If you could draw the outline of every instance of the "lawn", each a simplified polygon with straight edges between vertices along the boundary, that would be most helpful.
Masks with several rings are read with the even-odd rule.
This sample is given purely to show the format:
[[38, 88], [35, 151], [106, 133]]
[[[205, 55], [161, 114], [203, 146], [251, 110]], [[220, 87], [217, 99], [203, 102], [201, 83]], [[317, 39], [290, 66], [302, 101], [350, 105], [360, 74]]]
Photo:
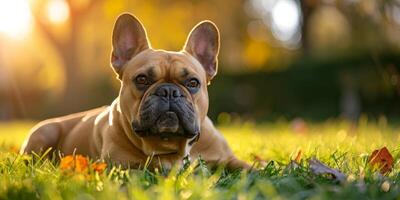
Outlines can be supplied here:
[[[388, 124], [384, 118], [372, 122], [363, 117], [355, 128], [347, 123], [333, 120], [320, 123], [294, 124], [283, 120], [269, 123], [255, 125], [251, 123], [234, 123], [220, 126], [219, 128], [238, 157], [254, 164], [259, 170], [251, 173], [219, 169], [212, 171], [206, 168], [200, 160], [196, 160], [184, 169], [173, 169], [168, 173], [160, 170], [153, 172], [145, 170], [123, 170], [115, 166], [108, 165], [104, 172], [97, 172], [90, 167], [84, 172], [74, 172], [61, 169], [59, 163], [51, 162], [38, 157], [18, 156], [17, 148], [22, 142], [32, 124], [28, 122], [0, 123], [0, 199], [167, 199], [314, 199], [395, 199], [400, 197], [399, 142], [400, 142], [399, 127]], [[374, 150], [387, 146], [394, 159], [394, 168], [384, 176], [369, 166], [368, 158]], [[328, 175], [317, 175], [311, 171], [308, 162], [310, 158], [318, 159], [330, 167], [345, 173], [346, 179], [339, 181]], [[298, 161], [293, 166], [292, 160]]]

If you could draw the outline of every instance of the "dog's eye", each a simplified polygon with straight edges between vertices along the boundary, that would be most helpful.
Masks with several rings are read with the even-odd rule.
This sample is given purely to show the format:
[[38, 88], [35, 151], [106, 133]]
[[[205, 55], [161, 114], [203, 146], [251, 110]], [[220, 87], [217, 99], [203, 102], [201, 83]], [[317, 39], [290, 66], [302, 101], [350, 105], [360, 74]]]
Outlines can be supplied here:
[[199, 80], [195, 78], [190, 79], [188, 82], [187, 80], [186, 86], [189, 88], [198, 88], [200, 84]]
[[144, 75], [138, 75], [135, 80], [137, 84], [144, 84], [142, 85], [147, 84], [148, 84], [148, 80], [146, 76]]

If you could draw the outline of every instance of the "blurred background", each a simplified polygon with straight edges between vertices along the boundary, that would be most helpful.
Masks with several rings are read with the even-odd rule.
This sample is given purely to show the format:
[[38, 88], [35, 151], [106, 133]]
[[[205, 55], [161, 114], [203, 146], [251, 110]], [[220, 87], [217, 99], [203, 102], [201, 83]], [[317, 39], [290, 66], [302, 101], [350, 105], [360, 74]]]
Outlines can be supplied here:
[[210, 98], [209, 116], [221, 124], [237, 120], [264, 121], [301, 119], [316, 121], [339, 118], [355, 121], [364, 116], [397, 120], [400, 112], [400, 0], [217, 0], [192, 0], [188, 1], [160, 0], [0, 0], [0, 121], [21, 120], [36, 120], [63, 115], [108, 104], [117, 96], [119, 84], [109, 65], [111, 46], [111, 33], [115, 19], [121, 12], [130, 12], [138, 17], [144, 24], [153, 47], [169, 50], [180, 51], [191, 28], [201, 20], [209, 19], [215, 22], [220, 29], [222, 39], [221, 44], [219, 72], [209, 88]]

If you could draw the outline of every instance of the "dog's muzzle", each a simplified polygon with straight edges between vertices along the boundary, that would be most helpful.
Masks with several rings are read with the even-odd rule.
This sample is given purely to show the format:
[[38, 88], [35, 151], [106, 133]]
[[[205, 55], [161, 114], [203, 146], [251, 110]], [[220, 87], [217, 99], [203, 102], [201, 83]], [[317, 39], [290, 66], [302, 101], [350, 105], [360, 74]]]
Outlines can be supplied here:
[[187, 98], [181, 90], [176, 84], [168, 83], [162, 83], [151, 93], [146, 97], [139, 111], [139, 119], [132, 122], [133, 129], [136, 134], [142, 137], [151, 136], [155, 136], [163, 138], [173, 138], [177, 137], [194, 138], [199, 135], [199, 127], [196, 114], [192, 104], [187, 99]]

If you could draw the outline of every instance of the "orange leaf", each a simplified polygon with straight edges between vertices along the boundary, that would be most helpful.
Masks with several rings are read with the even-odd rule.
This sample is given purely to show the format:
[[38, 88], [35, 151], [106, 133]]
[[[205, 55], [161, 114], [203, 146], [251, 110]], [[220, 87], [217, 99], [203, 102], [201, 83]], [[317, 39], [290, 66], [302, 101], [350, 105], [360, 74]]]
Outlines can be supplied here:
[[69, 170], [73, 169], [74, 165], [74, 160], [73, 156], [66, 156], [62, 158], [61, 161], [60, 165], [60, 169], [65, 170]]
[[72, 170], [76, 172], [83, 172], [87, 170], [88, 168], [88, 159], [85, 157], [81, 155], [75, 155], [77, 156], [68, 155], [70, 156], [66, 156], [61, 159], [60, 168], [60, 169], [65, 170]]
[[107, 164], [105, 163], [93, 163], [92, 165], [92, 169], [97, 172], [100, 173], [102, 173], [105, 169], [107, 166]]
[[300, 163], [302, 157], [302, 153], [303, 154], [301, 149], [299, 149], [296, 156], [294, 160], [295, 162]]
[[392, 155], [390, 153], [386, 147], [383, 147], [383, 148], [376, 150], [374, 150], [368, 159], [368, 162], [371, 167], [375, 169], [379, 169], [382, 174], [386, 174], [386, 173], [390, 172], [393, 167], [393, 163], [394, 163]]
[[80, 172], [82, 172], [88, 169], [88, 159], [85, 157], [81, 155], [77, 155], [76, 157], [75, 155], [75, 171]]

